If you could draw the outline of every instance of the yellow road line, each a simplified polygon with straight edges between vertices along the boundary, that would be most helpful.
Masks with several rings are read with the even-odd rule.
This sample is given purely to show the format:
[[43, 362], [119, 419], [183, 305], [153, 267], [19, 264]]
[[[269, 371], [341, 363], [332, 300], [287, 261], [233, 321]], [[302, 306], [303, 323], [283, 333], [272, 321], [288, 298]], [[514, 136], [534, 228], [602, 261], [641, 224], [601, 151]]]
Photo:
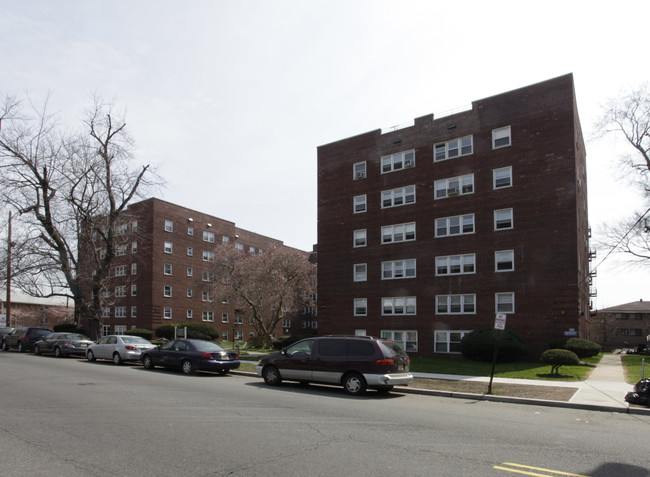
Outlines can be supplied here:
[[[500, 470], [527, 475], [535, 477], [553, 477], [553, 475], [560, 475], [572, 477], [588, 477], [583, 475], [548, 469], [536, 467], [529, 466], [520, 464], [506, 462], [501, 465], [512, 467], [493, 466], [494, 469]], [[536, 471], [547, 472], [544, 474], [536, 473], [531, 471]], [[521, 469], [528, 469], [526, 470], [519, 470]]]

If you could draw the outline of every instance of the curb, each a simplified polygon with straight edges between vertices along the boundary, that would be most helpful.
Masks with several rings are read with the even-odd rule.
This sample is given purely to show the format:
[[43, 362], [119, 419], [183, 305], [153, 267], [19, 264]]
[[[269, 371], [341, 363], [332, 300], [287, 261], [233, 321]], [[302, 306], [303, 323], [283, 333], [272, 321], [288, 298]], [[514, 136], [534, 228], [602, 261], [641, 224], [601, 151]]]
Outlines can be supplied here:
[[[393, 391], [409, 394], [427, 395], [441, 397], [506, 403], [543, 406], [550, 407], [609, 412], [637, 415], [650, 415], [650, 408], [632, 407], [628, 406], [624, 407], [597, 405], [559, 401], [502, 396], [483, 394], [462, 393], [446, 391], [440, 391], [416, 388], [411, 388], [404, 386], [398, 386]], [[258, 377], [255, 373], [235, 370], [230, 373], [250, 377]]]

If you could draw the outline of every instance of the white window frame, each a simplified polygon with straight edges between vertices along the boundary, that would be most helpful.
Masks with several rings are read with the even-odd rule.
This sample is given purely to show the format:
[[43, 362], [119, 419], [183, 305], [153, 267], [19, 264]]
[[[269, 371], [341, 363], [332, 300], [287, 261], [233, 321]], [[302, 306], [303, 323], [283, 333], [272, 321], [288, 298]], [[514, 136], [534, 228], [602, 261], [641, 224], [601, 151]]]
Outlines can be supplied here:
[[126, 306], [116, 306], [115, 309], [115, 318], [125, 318], [127, 317], [127, 313]]
[[193, 295], [193, 289], [191, 288], [187, 288], [186, 293], [186, 297], [191, 298]]
[[515, 313], [515, 292], [503, 292], [501, 293], [495, 293], [495, 313], [511, 314]]
[[131, 275], [136, 275], [137, 273], [137, 263], [132, 263], [131, 266]]
[[212, 251], [204, 251], [206, 250], [202, 251], [202, 260], [208, 262], [213, 262], [215, 259], [215, 253]]
[[137, 318], [137, 307], [136, 305], [132, 305], [131, 308], [131, 313], [130, 317], [133, 318]]
[[123, 256], [127, 255], [127, 246], [128, 245], [124, 244], [116, 247], [115, 252], [115, 256]]
[[190, 225], [187, 229], [187, 235], [192, 236], [194, 235], [194, 227]]
[[355, 298], [353, 302], [354, 316], [367, 316], [367, 298]]
[[202, 301], [205, 302], [211, 302], [213, 301], [211, 292], [209, 291], [204, 291], [206, 290], [202, 291]]
[[[493, 190], [508, 188], [512, 187], [513, 183], [512, 170], [512, 166], [506, 166], [508, 167], [499, 168], [493, 170]], [[505, 181], [507, 177], [507, 185]]]
[[163, 310], [163, 318], [166, 319], [172, 319], [173, 316], [172, 309], [171, 307], [164, 307]]
[[193, 277], [193, 267], [187, 267], [186, 274], [187, 277]]
[[367, 210], [367, 196], [368, 195], [364, 194], [363, 195], [355, 196], [353, 199], [353, 210], [355, 214], [361, 213], [365, 213]]
[[[381, 330], [380, 334], [381, 338], [388, 339], [397, 343], [407, 352], [414, 353], [418, 351], [418, 330]], [[363, 331], [365, 335], [365, 330], [355, 330], [355, 333]]]
[[353, 282], [363, 282], [367, 281], [367, 263], [353, 264]]
[[416, 203], [416, 189], [415, 184], [403, 187], [384, 191], [381, 194], [381, 209], [410, 205]]
[[115, 267], [115, 276], [117, 277], [126, 276], [126, 265], [119, 265]]
[[382, 316], [415, 316], [417, 313], [417, 298], [414, 296], [404, 296], [402, 297], [382, 297], [381, 302], [381, 312]]
[[492, 149], [498, 149], [511, 146], [512, 142], [511, 130], [511, 126], [504, 126], [506, 127], [497, 128], [492, 130]]
[[214, 322], [214, 312], [212, 311], [202, 311], [202, 321], [205, 322]]
[[115, 297], [126, 297], [127, 295], [127, 290], [125, 285], [115, 286]]
[[188, 319], [192, 319], [193, 317], [193, 309], [186, 309], [186, 318]]
[[366, 161], [361, 161], [363, 162], [358, 162], [354, 164], [353, 165], [353, 180], [361, 180], [366, 178], [367, 176], [367, 170]]
[[407, 279], [416, 278], [417, 274], [417, 266], [416, 259], [404, 259], [406, 260], [383, 261], [381, 268], [382, 271], [381, 280]]
[[435, 181], [434, 186], [434, 197], [436, 200], [465, 195], [469, 195], [474, 193], [474, 174], [466, 174], [468, 175], [459, 176]]
[[473, 135], [469, 135], [434, 144], [433, 148], [434, 156], [434, 162], [438, 162], [446, 160], [473, 154]]
[[[460, 354], [460, 342], [465, 335], [470, 333], [473, 330], [434, 330], [434, 353], [455, 354]], [[452, 335], [458, 334], [460, 335], [458, 340], [452, 340]], [[445, 344], [445, 350], [440, 350], [439, 345]], [[456, 350], [452, 350], [452, 346], [458, 349]], [[445, 339], [438, 339], [443, 337]]]
[[214, 243], [215, 241], [215, 233], [210, 231], [203, 231], [203, 241], [205, 242]]
[[436, 257], [435, 262], [435, 276], [442, 276], [472, 274], [476, 274], [476, 254], [474, 253], [469, 254], [442, 256]]
[[227, 312], [223, 312], [225, 313], [222, 313], [221, 322], [224, 323], [229, 323], [229, 314]]
[[473, 213], [463, 215], [440, 218], [435, 220], [435, 238], [472, 234], [475, 233], [475, 218]]
[[167, 232], [173, 232], [174, 224], [173, 220], [165, 220], [164, 223], [164, 231]]
[[367, 230], [365, 229], [360, 229], [358, 230], [354, 230], [353, 233], [353, 247], [355, 248], [366, 247], [367, 245]]
[[476, 314], [476, 294], [451, 294], [449, 295], [436, 295], [436, 302], [435, 315], [462, 315], [469, 314], [473, 315]]
[[171, 254], [173, 253], [173, 244], [174, 243], [165, 241], [164, 244], [164, 253]]
[[131, 296], [137, 296], [137, 284], [131, 284]]
[[138, 242], [137, 241], [133, 241], [131, 245], [131, 253], [133, 254], [137, 253], [138, 246]]
[[401, 152], [381, 157], [381, 173], [383, 174], [415, 167], [415, 149]]
[[164, 263], [164, 269], [163, 271], [164, 275], [170, 276], [172, 275], [172, 271], [173, 269], [172, 264], [168, 263]]
[[164, 285], [163, 290], [163, 296], [166, 297], [172, 297], [172, 286], [170, 285]]
[[506, 209], [500, 209], [494, 211], [494, 231], [510, 230], [514, 228], [513, 208], [508, 208]]
[[398, 224], [386, 226], [383, 226], [381, 230], [381, 241], [382, 245], [387, 244], [397, 243], [411, 241], [416, 241], [416, 222], [410, 222], [408, 223]]
[[[495, 265], [494, 271], [498, 273], [506, 272], [510, 272], [515, 270], [514, 257], [514, 250], [505, 250], [501, 251], [495, 251], [494, 255], [494, 259]], [[500, 267], [500, 264], [507, 264], [511, 264], [509, 268]]]
[[193, 256], [193, 247], [187, 247], [187, 256]]

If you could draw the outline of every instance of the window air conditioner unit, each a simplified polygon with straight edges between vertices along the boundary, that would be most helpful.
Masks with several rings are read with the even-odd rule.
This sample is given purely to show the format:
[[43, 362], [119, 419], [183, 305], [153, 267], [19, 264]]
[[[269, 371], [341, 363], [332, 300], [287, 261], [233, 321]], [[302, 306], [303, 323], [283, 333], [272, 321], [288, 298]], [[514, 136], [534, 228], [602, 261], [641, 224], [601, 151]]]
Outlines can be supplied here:
[[454, 196], [459, 194], [459, 189], [457, 188], [451, 188], [447, 189], [447, 195], [450, 196]]
[[357, 180], [360, 179], [364, 179], [366, 176], [365, 172], [357, 172], [355, 177]]

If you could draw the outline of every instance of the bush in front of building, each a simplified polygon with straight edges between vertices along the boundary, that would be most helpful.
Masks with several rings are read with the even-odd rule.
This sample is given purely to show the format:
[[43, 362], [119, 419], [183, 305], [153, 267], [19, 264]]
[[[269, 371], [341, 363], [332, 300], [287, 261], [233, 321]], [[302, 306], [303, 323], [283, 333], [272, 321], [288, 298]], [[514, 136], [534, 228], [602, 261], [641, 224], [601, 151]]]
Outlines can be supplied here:
[[137, 336], [141, 337], [150, 341], [152, 340], [154, 334], [153, 331], [148, 330], [144, 329], [139, 329], [134, 329], [126, 330], [125, 335]]
[[284, 336], [279, 339], [273, 341], [272, 343], [273, 349], [280, 350], [298, 341], [303, 339], [308, 338], [315, 336], [315, 334], [303, 334], [299, 335], [289, 336]]
[[80, 328], [74, 323], [63, 323], [52, 326], [52, 330], [55, 332], [60, 333], [77, 333], [84, 334], [84, 330]]
[[481, 361], [491, 361], [493, 358], [497, 332], [499, 332], [497, 360], [502, 362], [515, 361], [526, 356], [528, 348], [525, 342], [514, 332], [510, 330], [496, 330], [493, 328], [485, 328], [470, 332], [463, 337], [460, 344], [463, 356], [469, 359]]
[[571, 338], [565, 344], [563, 348], [572, 352], [576, 355], [581, 359], [596, 356], [601, 352], [601, 347], [597, 343], [587, 340], [579, 338]]
[[[178, 330], [181, 330], [187, 326], [187, 339], [202, 339], [211, 341], [215, 341], [219, 339], [220, 335], [218, 330], [207, 324], [199, 323], [189, 323], [191, 324], [177, 325]], [[175, 339], [174, 332], [175, 325], [169, 324], [162, 325], [155, 330], [155, 336], [159, 338], [164, 338], [170, 340]]]
[[551, 365], [551, 375], [559, 375], [559, 368], [563, 365], [580, 365], [580, 360], [576, 354], [566, 349], [549, 349], [542, 353], [540, 360], [543, 363]]

